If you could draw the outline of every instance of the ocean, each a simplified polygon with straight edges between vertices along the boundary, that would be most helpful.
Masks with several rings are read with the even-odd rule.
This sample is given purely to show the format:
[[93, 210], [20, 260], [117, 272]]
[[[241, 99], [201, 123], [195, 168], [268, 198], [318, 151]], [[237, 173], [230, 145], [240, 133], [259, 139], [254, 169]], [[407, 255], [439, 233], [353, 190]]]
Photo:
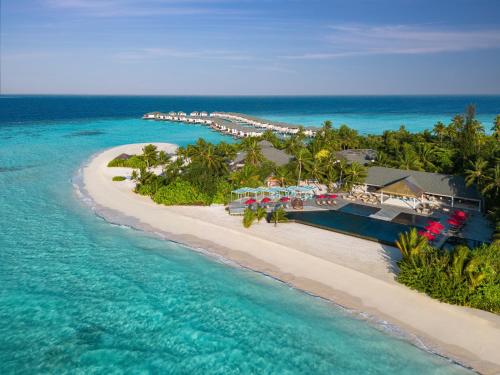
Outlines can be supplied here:
[[[424, 106], [439, 108], [422, 113], [422, 117], [448, 118], [470, 101], [476, 102], [480, 116], [492, 119], [500, 101], [498, 97], [466, 98], [418, 98], [414, 107], [409, 98], [267, 98], [109, 97], [3, 96], [0, 102], [0, 373], [158, 373], [203, 374], [465, 374], [469, 371], [416, 345], [395, 328], [294, 289], [268, 277], [232, 266], [197, 251], [124, 226], [113, 225], [96, 216], [90, 205], [82, 200], [74, 186], [81, 168], [96, 152], [121, 144], [158, 141], [187, 145], [202, 136], [210, 141], [232, 140], [201, 126], [144, 121], [139, 118], [144, 112], [155, 110], [224, 110], [285, 119], [318, 119], [341, 113], [359, 121], [359, 130], [370, 129], [379, 117], [418, 120], [418, 112]], [[370, 114], [380, 99], [389, 111], [379, 110], [370, 123]]]

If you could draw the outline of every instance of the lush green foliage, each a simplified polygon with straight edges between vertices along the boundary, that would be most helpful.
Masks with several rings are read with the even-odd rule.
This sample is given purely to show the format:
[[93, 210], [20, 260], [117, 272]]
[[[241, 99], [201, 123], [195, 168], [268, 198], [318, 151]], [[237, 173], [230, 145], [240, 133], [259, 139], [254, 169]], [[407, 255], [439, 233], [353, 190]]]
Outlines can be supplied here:
[[245, 228], [249, 228], [256, 219], [256, 212], [250, 208], [246, 208], [244, 211], [243, 220], [243, 225]]
[[470, 249], [464, 246], [457, 246], [451, 253], [433, 248], [428, 243], [423, 237], [419, 236], [414, 228], [411, 232], [401, 234], [397, 244], [403, 256], [399, 264], [400, 270], [397, 280], [411, 288], [425, 293], [432, 297], [444, 302], [473, 307], [494, 312], [500, 313], [500, 244], [483, 245], [474, 249]]
[[112, 179], [112, 181], [122, 181], [126, 180], [126, 177], [122, 176], [114, 176]]
[[135, 170], [132, 177], [136, 182], [136, 192], [143, 195], [150, 195], [155, 202], [168, 205], [208, 205], [212, 203], [227, 203], [234, 186], [229, 180], [228, 162], [236, 155], [235, 146], [222, 143], [214, 145], [201, 139], [185, 148], [178, 148], [177, 157], [174, 162], [162, 151], [158, 152], [155, 146], [151, 145], [144, 147], [142, 155], [138, 156], [144, 161], [145, 165], [154, 166], [163, 166], [163, 173], [159, 176], [153, 173], [144, 165], [138, 174]]
[[205, 205], [210, 203], [210, 197], [200, 191], [187, 181], [177, 180], [167, 185], [161, 187], [152, 195], [153, 200], [157, 203], [168, 205]]
[[137, 168], [137, 169], [146, 167], [146, 163], [142, 157], [143, 156], [134, 155], [127, 159], [125, 159], [115, 158], [108, 163], [108, 167], [118, 167]]
[[271, 215], [271, 222], [274, 223], [274, 226], [277, 226], [278, 223], [283, 223], [288, 222], [288, 218], [286, 216], [286, 212], [282, 207], [278, 207], [280, 208], [274, 210]]

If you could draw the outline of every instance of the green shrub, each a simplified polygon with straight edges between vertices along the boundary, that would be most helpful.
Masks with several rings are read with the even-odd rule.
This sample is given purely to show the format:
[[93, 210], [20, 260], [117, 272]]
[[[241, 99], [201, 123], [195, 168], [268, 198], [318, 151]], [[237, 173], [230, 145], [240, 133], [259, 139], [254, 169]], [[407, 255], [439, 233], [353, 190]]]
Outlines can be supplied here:
[[110, 161], [107, 166], [110, 167], [121, 167], [134, 168], [138, 169], [146, 167], [146, 163], [142, 157], [143, 156], [134, 155], [127, 159], [124, 159], [116, 158]]
[[122, 181], [126, 180], [126, 177], [122, 176], [114, 176], [112, 179], [112, 181]]
[[404, 256], [399, 263], [400, 270], [397, 280], [411, 288], [425, 293], [434, 298], [444, 302], [473, 307], [493, 312], [500, 313], [500, 247], [497, 243], [472, 249], [462, 246], [458, 246], [450, 253], [438, 250], [428, 246], [414, 255]]
[[230, 202], [231, 196], [231, 191], [233, 190], [232, 186], [229, 182], [222, 180], [217, 183], [216, 187], [216, 191], [213, 197], [212, 198], [212, 203], [221, 204], [226, 204]]
[[195, 187], [188, 182], [184, 181], [178, 179], [166, 186], [161, 187], [152, 197], [154, 202], [166, 205], [208, 205], [212, 202], [209, 196], [201, 192]]
[[243, 225], [245, 228], [249, 228], [256, 219], [257, 218], [256, 215], [255, 211], [249, 208], [247, 208], [244, 210], [243, 221]]

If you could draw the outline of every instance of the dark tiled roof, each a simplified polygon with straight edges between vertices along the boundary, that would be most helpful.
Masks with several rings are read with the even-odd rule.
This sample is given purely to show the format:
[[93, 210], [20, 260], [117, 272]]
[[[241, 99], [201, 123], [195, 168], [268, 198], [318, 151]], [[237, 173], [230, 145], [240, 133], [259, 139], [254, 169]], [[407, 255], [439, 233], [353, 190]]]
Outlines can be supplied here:
[[368, 174], [366, 180], [366, 184], [380, 187], [388, 185], [411, 176], [413, 183], [422, 188], [426, 193], [433, 194], [480, 200], [481, 197], [475, 186], [467, 187], [463, 176], [449, 175], [418, 171], [405, 170], [375, 166], [368, 168]]
[[[259, 142], [260, 148], [261, 146], [262, 153], [266, 159], [274, 163], [279, 166], [287, 164], [293, 158], [284, 151], [274, 148], [270, 142], [264, 140]], [[246, 152], [239, 152], [234, 160], [233, 164], [238, 164], [243, 163], [246, 157]]]
[[425, 192], [423, 188], [418, 184], [412, 176], [408, 176], [395, 182], [393, 182], [380, 188], [379, 191], [382, 191], [386, 193], [393, 194], [408, 196], [417, 197], [421, 197], [424, 192]]
[[366, 165], [376, 159], [377, 154], [375, 150], [369, 149], [349, 149], [336, 152], [337, 157], [345, 160], [349, 163], [356, 162], [362, 165]]

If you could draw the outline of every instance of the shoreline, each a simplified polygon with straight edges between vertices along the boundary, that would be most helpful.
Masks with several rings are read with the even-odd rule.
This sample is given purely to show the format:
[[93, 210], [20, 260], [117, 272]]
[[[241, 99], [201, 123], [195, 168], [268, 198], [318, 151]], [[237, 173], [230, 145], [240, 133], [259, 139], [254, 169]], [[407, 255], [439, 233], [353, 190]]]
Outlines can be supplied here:
[[[295, 223], [281, 224], [277, 228], [265, 223], [257, 224], [250, 229], [243, 229], [239, 218], [230, 217], [221, 206], [201, 207], [169, 207], [158, 205], [147, 197], [139, 196], [131, 191], [132, 182], [112, 182], [110, 177], [130, 170], [123, 168], [106, 168], [107, 162], [122, 152], [137, 153], [143, 144], [116, 147], [94, 155], [81, 170], [81, 193], [95, 204], [94, 212], [107, 221], [158, 235], [162, 238], [189, 246], [196, 251], [228, 261], [232, 264], [263, 274], [307, 293], [329, 301], [347, 310], [357, 312], [401, 330], [405, 339], [430, 352], [447, 358], [464, 366], [486, 374], [500, 373], [500, 359], [496, 354], [495, 346], [500, 340], [500, 317], [483, 311], [441, 303], [397, 283], [392, 272], [397, 255], [392, 248], [368, 241]], [[467, 332], [475, 332], [469, 338]]]

